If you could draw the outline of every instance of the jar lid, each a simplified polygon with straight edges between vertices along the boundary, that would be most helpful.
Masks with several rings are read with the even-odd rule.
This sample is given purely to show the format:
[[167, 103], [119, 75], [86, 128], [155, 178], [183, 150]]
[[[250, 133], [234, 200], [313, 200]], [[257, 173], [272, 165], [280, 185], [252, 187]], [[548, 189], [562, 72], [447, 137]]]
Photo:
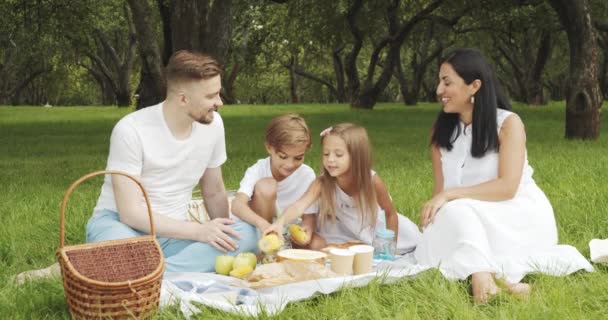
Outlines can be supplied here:
[[390, 239], [394, 238], [394, 231], [389, 229], [383, 228], [381, 228], [376, 231], [376, 236], [382, 238], [386, 239]]

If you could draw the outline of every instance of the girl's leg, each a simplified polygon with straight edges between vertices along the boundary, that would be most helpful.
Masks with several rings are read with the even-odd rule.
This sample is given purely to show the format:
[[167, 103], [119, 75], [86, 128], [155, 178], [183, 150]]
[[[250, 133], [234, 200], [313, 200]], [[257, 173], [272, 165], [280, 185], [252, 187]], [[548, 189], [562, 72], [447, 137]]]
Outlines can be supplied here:
[[263, 178], [258, 181], [255, 186], [252, 198], [249, 204], [250, 208], [270, 223], [272, 223], [276, 213], [277, 186], [277, 182], [272, 178]]
[[309, 245], [309, 249], [316, 250], [320, 250], [326, 247], [327, 245], [326, 240], [321, 236], [315, 232], [312, 235], [311, 241]]

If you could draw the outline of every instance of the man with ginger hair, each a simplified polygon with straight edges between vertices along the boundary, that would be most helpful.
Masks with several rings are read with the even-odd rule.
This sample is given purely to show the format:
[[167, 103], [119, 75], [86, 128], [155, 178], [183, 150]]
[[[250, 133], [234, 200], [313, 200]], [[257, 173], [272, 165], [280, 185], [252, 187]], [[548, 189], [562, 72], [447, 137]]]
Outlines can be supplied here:
[[[223, 122], [217, 110], [223, 104], [220, 97], [222, 71], [218, 62], [209, 56], [182, 50], [173, 54], [165, 69], [167, 88], [166, 100], [156, 105], [139, 110], [124, 117], [117, 123], [112, 132], [108, 160], [106, 169], [122, 171], [137, 177], [149, 194], [157, 237], [165, 257], [168, 272], [183, 272], [188, 271], [205, 272], [214, 271], [215, 257], [224, 254], [235, 255], [240, 252], [257, 250], [257, 233], [254, 227], [246, 223], [230, 219], [227, 196], [222, 176], [221, 165], [227, 160]], [[87, 242], [93, 242], [134, 237], [150, 232], [149, 220], [143, 196], [138, 186], [126, 177], [118, 175], [106, 175], [99, 199], [86, 228]], [[197, 183], [201, 186], [201, 194], [211, 221], [202, 223], [188, 221], [187, 212], [193, 189]]]

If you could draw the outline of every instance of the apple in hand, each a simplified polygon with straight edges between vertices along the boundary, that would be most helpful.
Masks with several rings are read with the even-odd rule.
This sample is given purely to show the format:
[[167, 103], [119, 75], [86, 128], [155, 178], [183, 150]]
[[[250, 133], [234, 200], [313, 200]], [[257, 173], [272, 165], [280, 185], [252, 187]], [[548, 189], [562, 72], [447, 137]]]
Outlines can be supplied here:
[[298, 243], [303, 245], [308, 243], [309, 241], [310, 243], [310, 238], [305, 229], [304, 229], [300, 226], [296, 224], [293, 224], [289, 226], [289, 231], [292, 238], [298, 242]]
[[266, 253], [270, 253], [279, 250], [282, 245], [282, 241], [281, 240], [277, 234], [272, 233], [265, 236], [260, 239], [258, 243], [259, 248], [262, 252]]
[[233, 266], [236, 259], [232, 256], [218, 256], [215, 261], [215, 269], [218, 274], [227, 275], [233, 270]]

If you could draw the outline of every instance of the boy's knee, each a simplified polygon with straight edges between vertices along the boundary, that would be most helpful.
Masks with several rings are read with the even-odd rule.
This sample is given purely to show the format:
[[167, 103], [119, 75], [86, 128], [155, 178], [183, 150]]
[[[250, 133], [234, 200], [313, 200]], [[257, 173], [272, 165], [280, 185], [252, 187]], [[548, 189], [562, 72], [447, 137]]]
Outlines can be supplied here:
[[272, 199], [276, 198], [277, 190], [277, 186], [278, 184], [276, 180], [268, 177], [269, 178], [263, 178], [258, 181], [255, 185], [254, 190], [254, 195], [261, 197], [265, 199]]

